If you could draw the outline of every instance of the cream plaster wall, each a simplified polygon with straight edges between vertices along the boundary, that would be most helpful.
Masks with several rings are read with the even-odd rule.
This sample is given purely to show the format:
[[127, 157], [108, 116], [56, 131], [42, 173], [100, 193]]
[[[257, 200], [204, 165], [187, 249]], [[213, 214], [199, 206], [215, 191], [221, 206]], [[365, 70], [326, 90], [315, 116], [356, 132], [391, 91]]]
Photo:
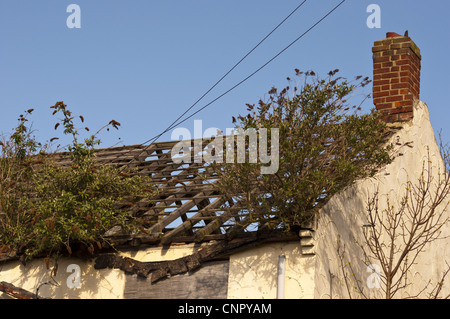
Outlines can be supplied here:
[[166, 247], [153, 247], [145, 249], [140, 249], [135, 251], [131, 251], [121, 252], [120, 255], [124, 257], [129, 257], [136, 260], [144, 262], [159, 261], [163, 261], [172, 260], [190, 255], [199, 250], [204, 245], [194, 244], [180, 244], [178, 245], [173, 245]]
[[[125, 274], [122, 270], [116, 269], [104, 269], [98, 270], [94, 268], [94, 261], [86, 261], [76, 258], [61, 258], [58, 262], [58, 270], [56, 276], [51, 277], [51, 271], [54, 265], [51, 261], [48, 271], [44, 259], [38, 259], [24, 265], [17, 261], [8, 262], [0, 266], [0, 281], [4, 281], [34, 293], [39, 286], [39, 296], [60, 299], [64, 298], [77, 299], [123, 299], [125, 283]], [[140, 261], [159, 261], [176, 259], [191, 254], [201, 247], [192, 243], [187, 245], [173, 245], [168, 248], [158, 247], [154, 247], [135, 251], [121, 252], [122, 257], [130, 257]], [[74, 271], [67, 272], [69, 264], [79, 265], [81, 272], [81, 288], [72, 288], [67, 284], [67, 280], [73, 278]], [[47, 282], [51, 282], [52, 284], [41, 285]]]
[[[285, 289], [285, 298], [314, 298], [314, 256], [303, 256], [301, 250], [300, 241], [296, 242], [274, 243], [251, 249], [232, 255], [230, 259], [228, 289], [228, 298], [276, 298], [277, 284], [278, 258], [281, 254], [286, 256]], [[35, 293], [40, 284], [39, 297], [95, 299], [99, 298], [120, 299], [124, 297], [125, 275], [123, 271], [116, 269], [109, 269], [95, 270], [93, 261], [84, 261], [74, 258], [61, 258], [58, 262], [58, 270], [53, 282], [51, 274], [52, 262], [48, 271], [43, 259], [34, 260], [25, 266], [16, 261], [5, 263], [0, 272], [0, 281], [5, 281]], [[174, 245], [169, 248], [155, 247], [135, 251], [121, 252], [121, 256], [128, 257], [141, 261], [156, 261], [171, 260], [190, 255], [202, 246], [193, 244], [188, 245]], [[74, 272], [67, 272], [67, 267], [72, 264], [79, 265], [81, 272], [81, 289], [69, 288], [67, 281]], [[41, 285], [46, 282], [57, 283], [57, 286], [48, 284]]]
[[277, 287], [278, 259], [280, 255], [286, 255], [285, 282], [285, 298], [293, 298], [297, 299], [314, 297], [314, 269], [315, 263], [314, 256], [302, 256], [300, 242], [289, 242], [287, 243], [274, 243], [265, 245], [234, 254], [230, 258], [230, 262], [228, 286], [228, 298], [233, 299], [238, 298], [275, 299], [277, 296]]
[[[414, 183], [420, 176], [422, 169], [422, 163], [428, 161], [428, 153], [432, 162], [434, 174], [439, 166], [443, 173], [443, 163], [429, 118], [428, 107], [424, 102], [416, 102], [414, 109], [414, 120], [410, 123], [406, 123], [403, 129], [396, 133], [392, 140], [396, 146], [397, 156], [395, 160], [378, 173], [374, 178], [363, 180], [332, 198], [320, 213], [316, 235], [316, 253], [315, 298], [349, 298], [337, 252], [337, 242], [340, 237], [341, 248], [345, 246], [346, 254], [345, 262], [350, 261], [356, 276], [361, 282], [366, 294], [371, 297], [382, 297], [381, 289], [374, 288], [368, 289], [367, 278], [372, 274], [363, 261], [361, 248], [355, 242], [363, 243], [363, 225], [367, 223], [366, 217], [367, 200], [378, 190], [380, 195], [379, 199], [380, 211], [386, 207], [388, 197], [392, 205], [398, 205], [400, 198], [404, 195], [406, 183], [410, 181]], [[450, 246], [448, 239], [437, 241], [428, 246], [417, 261], [417, 265], [412, 270], [410, 277], [412, 285], [396, 297], [406, 297], [415, 295], [431, 280], [430, 288], [435, 285], [446, 267], [445, 261], [450, 262]], [[450, 278], [446, 278], [444, 296], [450, 293]], [[450, 236], [450, 229], [447, 225], [443, 230], [442, 236]], [[428, 289], [421, 294], [419, 298], [425, 298]], [[353, 297], [359, 296], [353, 292]], [[408, 142], [411, 147], [405, 146]]]
[[[83, 261], [76, 258], [62, 258], [58, 262], [58, 270], [52, 281], [51, 271], [54, 265], [51, 261], [48, 270], [43, 259], [38, 259], [28, 263], [24, 266], [20, 263], [15, 261], [4, 264], [0, 276], [0, 281], [5, 281], [23, 289], [36, 293], [39, 286], [39, 297], [63, 299], [63, 298], [76, 299], [111, 298], [122, 298], [124, 285], [125, 281], [124, 274], [121, 270], [111, 269], [96, 270], [93, 266], [93, 262]], [[81, 289], [69, 288], [67, 281], [71, 279], [75, 271], [68, 272], [68, 266], [72, 264], [79, 265], [81, 272], [80, 277]], [[2, 297], [0, 292], [0, 298]]]

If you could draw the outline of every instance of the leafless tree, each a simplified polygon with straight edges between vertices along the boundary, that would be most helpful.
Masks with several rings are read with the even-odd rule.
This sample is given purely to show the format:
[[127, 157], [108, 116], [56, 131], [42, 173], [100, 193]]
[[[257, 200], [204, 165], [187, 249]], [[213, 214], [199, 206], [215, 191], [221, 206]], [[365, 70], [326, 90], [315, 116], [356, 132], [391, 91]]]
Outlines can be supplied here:
[[[423, 162], [422, 172], [417, 181], [413, 182], [409, 181], [398, 203], [393, 204], [388, 197], [385, 208], [381, 209], [379, 204], [381, 196], [378, 191], [368, 199], [367, 208], [367, 223], [363, 228], [363, 242], [357, 243], [363, 252], [363, 260], [366, 265], [379, 265], [379, 271], [380, 287], [383, 291], [385, 298], [390, 299], [395, 297], [399, 292], [412, 284], [411, 273], [413, 266], [417, 263], [419, 255], [437, 240], [447, 238], [442, 231], [450, 219], [448, 211], [450, 195], [450, 175], [446, 169], [433, 166], [428, 154], [428, 159]], [[350, 263], [345, 262], [345, 246], [338, 240], [338, 256], [349, 296], [356, 290], [362, 297], [366, 297], [360, 281], [357, 280]], [[450, 271], [450, 266], [446, 260], [442, 260], [447, 266], [440, 279], [428, 294], [430, 298], [447, 298], [450, 296], [440, 296], [444, 280]], [[429, 280], [425, 287], [420, 287], [418, 292], [408, 298], [420, 297], [432, 284]]]

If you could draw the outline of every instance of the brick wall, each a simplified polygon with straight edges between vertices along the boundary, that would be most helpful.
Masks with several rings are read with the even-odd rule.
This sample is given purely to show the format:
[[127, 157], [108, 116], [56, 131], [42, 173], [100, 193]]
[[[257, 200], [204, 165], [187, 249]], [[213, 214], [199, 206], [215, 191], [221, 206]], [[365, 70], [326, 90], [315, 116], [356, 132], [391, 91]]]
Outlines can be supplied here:
[[372, 49], [373, 55], [373, 102], [377, 110], [381, 112], [383, 120], [387, 122], [397, 122], [408, 121], [413, 118], [413, 107], [414, 99], [420, 99], [420, 78], [421, 58], [420, 51], [416, 44], [407, 36], [401, 36], [395, 33], [388, 33], [386, 39], [375, 41]]

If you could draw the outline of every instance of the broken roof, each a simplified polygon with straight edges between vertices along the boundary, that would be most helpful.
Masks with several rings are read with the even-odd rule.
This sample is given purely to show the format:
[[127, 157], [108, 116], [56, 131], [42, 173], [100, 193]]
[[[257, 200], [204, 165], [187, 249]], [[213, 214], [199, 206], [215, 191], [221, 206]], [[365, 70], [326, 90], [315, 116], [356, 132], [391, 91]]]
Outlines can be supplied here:
[[[192, 151], [184, 161], [177, 160], [171, 153], [173, 147], [180, 142], [193, 150], [195, 143], [200, 143], [202, 152], [206, 150], [212, 139], [193, 139], [181, 141], [159, 142], [148, 145], [131, 145], [97, 149], [95, 159], [98, 164], [114, 165], [121, 168], [130, 175], [149, 176], [158, 189], [155, 193], [134, 201], [129, 209], [132, 215], [138, 219], [143, 226], [140, 233], [128, 234], [123, 233], [119, 226], [114, 227], [104, 234], [105, 239], [119, 248], [135, 248], [143, 245], [147, 246], [168, 245], [176, 243], [204, 242], [214, 240], [230, 240], [237, 237], [242, 238], [256, 239], [261, 231], [256, 225], [247, 223], [248, 213], [244, 204], [237, 196], [233, 198], [227, 198], [221, 193], [216, 185], [216, 175], [205, 161], [196, 160]], [[51, 155], [59, 166], [66, 166], [73, 165], [68, 152], [62, 152]], [[16, 252], [0, 255], [0, 259], [17, 259]], [[275, 238], [292, 238], [292, 233], [288, 234], [279, 231]]]

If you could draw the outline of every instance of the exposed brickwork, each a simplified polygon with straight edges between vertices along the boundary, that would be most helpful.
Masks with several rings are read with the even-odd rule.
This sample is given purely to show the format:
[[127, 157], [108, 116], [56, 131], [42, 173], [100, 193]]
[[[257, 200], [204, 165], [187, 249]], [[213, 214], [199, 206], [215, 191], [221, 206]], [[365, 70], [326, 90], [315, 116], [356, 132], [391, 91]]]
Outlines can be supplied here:
[[413, 117], [413, 101], [420, 98], [420, 80], [421, 58], [420, 50], [412, 40], [407, 36], [400, 36], [394, 33], [389, 33], [389, 38], [374, 42], [372, 50], [373, 54], [373, 102], [375, 106], [383, 115], [383, 119], [387, 122], [410, 121]]

